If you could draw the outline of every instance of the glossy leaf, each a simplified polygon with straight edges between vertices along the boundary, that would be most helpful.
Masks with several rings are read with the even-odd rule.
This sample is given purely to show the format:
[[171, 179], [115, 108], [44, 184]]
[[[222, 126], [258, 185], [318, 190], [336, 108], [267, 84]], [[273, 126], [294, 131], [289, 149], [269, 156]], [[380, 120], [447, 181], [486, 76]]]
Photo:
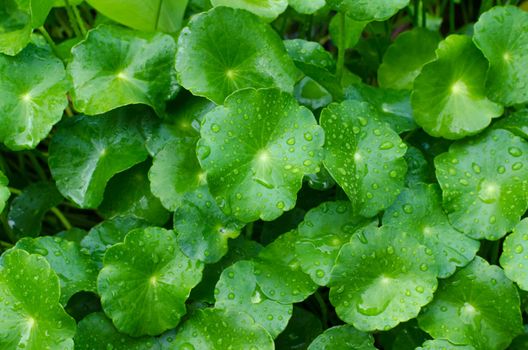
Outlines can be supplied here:
[[185, 302], [192, 288], [200, 281], [203, 265], [186, 257], [178, 247], [174, 233], [160, 228], [135, 229], [126, 235], [124, 243], [118, 243], [106, 251], [104, 259], [104, 266], [98, 277], [98, 289], [104, 311], [112, 320], [117, 329], [122, 332], [133, 336], [150, 335], [158, 335], [164, 331], [175, 327], [186, 312]]
[[10, 196], [10, 192], [8, 188], [8, 178], [3, 174], [1, 170], [0, 171], [0, 213], [2, 213], [6, 203]]
[[305, 215], [304, 220], [298, 227], [299, 237], [295, 245], [295, 250], [302, 269], [306, 273], [308, 273], [314, 282], [323, 286], [327, 284], [330, 278], [330, 274], [340, 249], [343, 245], [349, 241], [353, 233], [362, 228], [372, 223], [371, 221], [354, 215], [350, 202], [342, 201], [337, 202], [326, 202], [311, 210]]
[[127, 115], [128, 109], [122, 109], [102, 116], [93, 117], [77, 116], [67, 120], [60, 125], [50, 144], [49, 166], [57, 187], [62, 194], [83, 208], [95, 208], [101, 203], [106, 185], [112, 176], [133, 166], [147, 159], [147, 152], [144, 147], [144, 142], [139, 129], [140, 118], [135, 115]]
[[459, 139], [479, 132], [489, 125], [492, 119], [502, 115], [503, 107], [487, 99], [485, 88], [486, 76], [489, 66], [487, 60], [474, 45], [469, 37], [461, 35], [451, 35], [440, 43], [436, 52], [436, 60], [425, 65], [415, 80], [411, 99], [416, 123], [423, 127], [426, 132], [435, 137], [443, 137], [449, 139]]
[[174, 40], [171, 36], [159, 33], [143, 33], [111, 25], [101, 25], [89, 32], [87, 38], [72, 49], [72, 59], [68, 66], [68, 71], [73, 83], [72, 97], [74, 106], [78, 111], [90, 115], [100, 114], [122, 106], [133, 104], [146, 104], [155, 109], [158, 114], [163, 114], [166, 101], [175, 95], [178, 88], [174, 66], [176, 47]]
[[425, 64], [435, 59], [435, 51], [441, 38], [439, 34], [420, 27], [400, 34], [396, 39], [392, 45], [388, 48], [383, 57], [383, 61], [378, 70], [378, 80], [381, 87], [387, 88], [412, 90], [414, 81]]
[[198, 142], [197, 151], [201, 166], [207, 173], [207, 179], [210, 190], [224, 212], [231, 214], [242, 222], [249, 222], [257, 219], [272, 220], [294, 207], [297, 193], [301, 186], [303, 174], [317, 173], [322, 156], [323, 131], [317, 124], [311, 112], [304, 107], [300, 107], [292, 97], [275, 89], [246, 89], [233, 94], [227, 98], [224, 106], [219, 106], [206, 115], [201, 130], [201, 138]]
[[330, 282], [330, 301], [335, 306], [337, 314], [344, 321], [363, 331], [386, 330], [393, 328], [399, 323], [406, 321], [417, 316], [421, 307], [430, 302], [437, 287], [437, 267], [432, 252], [428, 252], [427, 248], [411, 237], [402, 234], [392, 228], [384, 226], [380, 228], [369, 228], [355, 234], [349, 243], [344, 245], [340, 252], [333, 270]]
[[216, 286], [215, 298], [216, 298], [215, 308], [230, 310], [236, 312], [244, 312], [251, 316], [256, 322], [268, 331], [273, 338], [276, 338], [285, 328], [292, 314], [292, 304], [282, 304], [267, 298], [260, 289], [255, 274], [254, 264], [249, 261], [240, 261], [224, 270]]
[[492, 100], [508, 105], [524, 103], [528, 102], [528, 74], [525, 63], [528, 59], [528, 15], [525, 11], [513, 6], [502, 7], [498, 6], [482, 14], [474, 27], [474, 35], [473, 40], [489, 61], [490, 67], [488, 74], [487, 86], [488, 94]]
[[251, 317], [244, 313], [240, 312], [233, 312], [217, 309], [202, 309], [195, 312], [179, 329], [173, 342], [168, 350], [186, 349], [203, 350], [224, 350], [226, 345], [239, 349], [249, 349], [270, 350], [274, 349], [273, 339], [265, 329], [256, 323]]
[[[365, 27], [368, 23], [368, 21], [358, 21], [351, 18], [347, 15], [342, 13], [337, 13], [331, 20], [329, 26], [329, 32], [333, 42], [337, 47], [345, 50], [353, 47], [357, 44], [360, 39]], [[344, 45], [342, 48], [341, 35], [341, 20], [342, 16], [345, 16], [344, 20], [345, 28], [346, 28], [345, 33]]]
[[247, 11], [251, 12], [256, 15], [267, 21], [272, 21], [278, 17], [281, 13], [285, 11], [288, 5], [288, 0], [263, 0], [259, 1], [249, 0], [211, 0], [211, 4], [216, 7], [217, 6], [225, 6], [238, 9], [243, 9]]
[[337, 326], [327, 329], [312, 342], [308, 348], [308, 350], [330, 350], [334, 349], [351, 350], [375, 350], [374, 343], [374, 339], [371, 334], [360, 332], [350, 325], [345, 325], [343, 326]]
[[505, 273], [508, 278], [517, 283], [520, 288], [524, 290], [528, 290], [528, 272], [524, 265], [528, 262], [528, 219], [524, 219], [516, 225], [511, 234], [507, 236], [503, 244], [503, 251], [500, 259], [500, 263], [503, 268]]
[[418, 184], [403, 191], [393, 205], [385, 211], [382, 221], [384, 226], [390, 226], [412, 237], [431, 250], [439, 270], [439, 277], [444, 278], [452, 275], [457, 267], [465, 266], [473, 259], [479, 248], [479, 242], [470, 238], [453, 228], [450, 224], [447, 216], [442, 209], [442, 202], [441, 191], [437, 185]]
[[31, 44], [15, 57], [0, 55], [0, 93], [2, 97], [0, 101], [0, 141], [13, 150], [30, 149], [36, 147], [39, 142], [47, 136], [53, 126], [61, 119], [68, 102], [66, 95], [69, 88], [69, 84], [66, 79], [66, 73], [62, 62], [51, 53], [49, 49]]
[[528, 141], [528, 109], [523, 109], [512, 114], [505, 118], [501, 118], [498, 122], [493, 125], [494, 128], [498, 128], [507, 130], [518, 136], [523, 138]]
[[305, 14], [312, 14], [324, 7], [326, 4], [326, 0], [313, 0], [309, 1], [301, 0], [288, 0], [290, 6], [295, 9], [298, 13]]
[[3, 265], [0, 269], [0, 297], [2, 301], [0, 305], [0, 347], [7, 349], [22, 348], [30, 350], [36, 350], [55, 347], [67, 350], [72, 350], [74, 346], [72, 339], [75, 333], [75, 321], [67, 314], [59, 303], [60, 290], [58, 278], [44, 258], [38, 255], [31, 255], [21, 249], [15, 249], [3, 255]]
[[[469, 140], [453, 144], [447, 152], [440, 155], [435, 159], [436, 175], [443, 192], [443, 205], [453, 226], [473, 238], [495, 240], [503, 236], [514, 227], [519, 220], [521, 215], [528, 209], [528, 166], [525, 162], [528, 151], [528, 143], [522, 139], [504, 130], [494, 130]], [[481, 155], [490, 155], [485, 158]]]
[[323, 110], [321, 114], [321, 123], [326, 135], [326, 141], [325, 145], [326, 153], [324, 164], [332, 176], [343, 189], [351, 201], [355, 212], [370, 218], [389, 206], [399, 194], [402, 188], [407, 166], [403, 157], [406, 150], [406, 146], [392, 129], [378, 119], [376, 110], [368, 103], [356, 101], [345, 101], [340, 104], [333, 104]]
[[429, 340], [425, 342], [424, 343], [421, 347], [416, 348], [416, 350], [475, 350], [474, 346], [468, 345], [456, 345], [446, 340], [440, 339], [436, 339], [434, 340]]
[[287, 92], [292, 92], [295, 81], [298, 74], [296, 69], [288, 56], [280, 39], [276, 33], [256, 16], [243, 10], [221, 7], [217, 7], [191, 19], [187, 27], [183, 29], [179, 37], [176, 64], [180, 84], [195, 95], [204, 96], [220, 105], [228, 95], [237, 90], [249, 87], [257, 88], [266, 87], [276, 87]]
[[503, 270], [489, 263], [477, 256], [474, 261], [451, 277], [441, 283], [432, 303], [428, 305], [418, 319], [420, 327], [436, 338], [446, 339], [456, 344], [472, 345], [478, 349], [496, 349], [505, 348], [515, 336], [523, 332], [519, 304], [519, 295], [513, 283], [505, 277]]
[[113, 325], [111, 320], [106, 317], [103, 312], [96, 312], [87, 316], [79, 322], [74, 340], [76, 350], [108, 349], [119, 350], [158, 350], [160, 347], [156, 339], [151, 337], [134, 338], [119, 332]]
[[371, 0], [367, 1], [363, 0], [328, 0], [329, 5], [339, 12], [343, 12], [352, 18], [358, 21], [379, 21], [388, 19], [401, 9], [408, 5], [409, 0]]

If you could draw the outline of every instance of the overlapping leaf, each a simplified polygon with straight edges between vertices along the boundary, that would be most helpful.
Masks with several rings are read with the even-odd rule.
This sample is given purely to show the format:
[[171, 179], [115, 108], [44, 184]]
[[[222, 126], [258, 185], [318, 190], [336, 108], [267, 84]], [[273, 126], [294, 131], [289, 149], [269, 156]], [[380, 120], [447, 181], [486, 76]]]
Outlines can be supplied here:
[[249, 0], [211, 0], [211, 4], [214, 6], [226, 6], [239, 9], [243, 9], [253, 13], [267, 21], [272, 21], [279, 15], [286, 10], [288, 4], [288, 0], [263, 0], [259, 1]]
[[525, 266], [528, 262], [528, 219], [524, 219], [516, 225], [511, 234], [507, 236], [503, 244], [503, 251], [500, 259], [500, 263], [507, 277], [518, 284], [521, 289], [528, 290], [528, 271]]
[[4, 208], [6, 203], [10, 196], [10, 192], [8, 188], [8, 179], [0, 170], [0, 213], [2, 212]]
[[378, 21], [385, 20], [391, 17], [399, 10], [405, 7], [409, 2], [409, 0], [328, 0], [329, 5], [338, 11], [343, 12], [358, 21]]
[[360, 332], [350, 325], [345, 325], [343, 326], [337, 326], [327, 329], [312, 342], [308, 348], [308, 350], [330, 350], [334, 349], [351, 350], [375, 350], [374, 344], [374, 340], [371, 334]]

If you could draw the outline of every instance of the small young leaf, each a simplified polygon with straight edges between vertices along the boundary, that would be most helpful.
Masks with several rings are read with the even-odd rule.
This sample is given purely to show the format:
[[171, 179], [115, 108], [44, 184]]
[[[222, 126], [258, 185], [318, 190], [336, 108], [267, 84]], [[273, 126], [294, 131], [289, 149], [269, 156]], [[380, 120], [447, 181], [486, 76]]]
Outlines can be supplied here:
[[428, 305], [418, 319], [419, 325], [433, 337], [445, 339], [457, 344], [473, 345], [476, 349], [505, 349], [514, 337], [523, 332], [519, 296], [516, 288], [512, 281], [508, 280], [501, 268], [489, 264], [480, 257], [476, 257], [474, 261], [441, 283], [432, 303]]
[[102, 305], [105, 312], [112, 320], [118, 331], [134, 336], [149, 335], [158, 335], [164, 331], [175, 327], [186, 312], [185, 302], [189, 295], [191, 289], [200, 281], [203, 267], [202, 263], [187, 258], [181, 251], [177, 244], [175, 234], [171, 231], [153, 227], [134, 230], [127, 234], [123, 243], [118, 243], [107, 250], [104, 257], [104, 266], [99, 274], [97, 283]]
[[500, 259], [500, 263], [507, 277], [518, 284], [519, 288], [524, 290], [528, 290], [528, 271], [525, 266], [528, 262], [528, 219], [524, 219], [516, 225], [511, 234], [507, 236], [503, 244], [503, 251]]
[[327, 329], [312, 342], [308, 348], [308, 350], [331, 350], [335, 349], [346, 350], [377, 350], [374, 346], [374, 339], [371, 334], [360, 332], [350, 325], [345, 325], [343, 326], [337, 326]]
[[269, 22], [270, 22], [277, 18], [281, 13], [285, 11], [288, 5], [288, 0], [262, 0], [258, 1], [252, 0], [211, 0], [211, 4], [216, 7], [217, 6], [225, 6], [238, 9], [243, 9], [247, 11], [251, 12], [256, 15]]

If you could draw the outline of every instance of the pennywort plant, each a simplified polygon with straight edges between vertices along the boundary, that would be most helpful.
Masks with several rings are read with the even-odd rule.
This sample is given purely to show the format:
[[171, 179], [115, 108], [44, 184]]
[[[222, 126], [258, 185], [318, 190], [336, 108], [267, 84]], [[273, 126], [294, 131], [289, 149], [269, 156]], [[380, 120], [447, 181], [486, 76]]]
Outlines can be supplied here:
[[513, 350], [528, 349], [527, 315], [528, 263], [528, 1], [382, 0], [127, 0], [3, 0], [0, 7], [0, 349], [65, 349], [236, 350], [307, 349], [404, 350], [408, 349]]

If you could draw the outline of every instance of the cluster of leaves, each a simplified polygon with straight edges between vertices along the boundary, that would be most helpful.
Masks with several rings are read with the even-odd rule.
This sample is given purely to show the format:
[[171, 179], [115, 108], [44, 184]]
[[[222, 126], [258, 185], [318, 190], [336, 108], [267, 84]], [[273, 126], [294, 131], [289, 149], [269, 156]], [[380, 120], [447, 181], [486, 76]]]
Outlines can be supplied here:
[[528, 4], [439, 0], [165, 0], [149, 1], [5, 0], [0, 3], [0, 234], [0, 349], [359, 349], [447, 349], [476, 350], [527, 349], [528, 339], [525, 322], [528, 285], [528, 168]]

